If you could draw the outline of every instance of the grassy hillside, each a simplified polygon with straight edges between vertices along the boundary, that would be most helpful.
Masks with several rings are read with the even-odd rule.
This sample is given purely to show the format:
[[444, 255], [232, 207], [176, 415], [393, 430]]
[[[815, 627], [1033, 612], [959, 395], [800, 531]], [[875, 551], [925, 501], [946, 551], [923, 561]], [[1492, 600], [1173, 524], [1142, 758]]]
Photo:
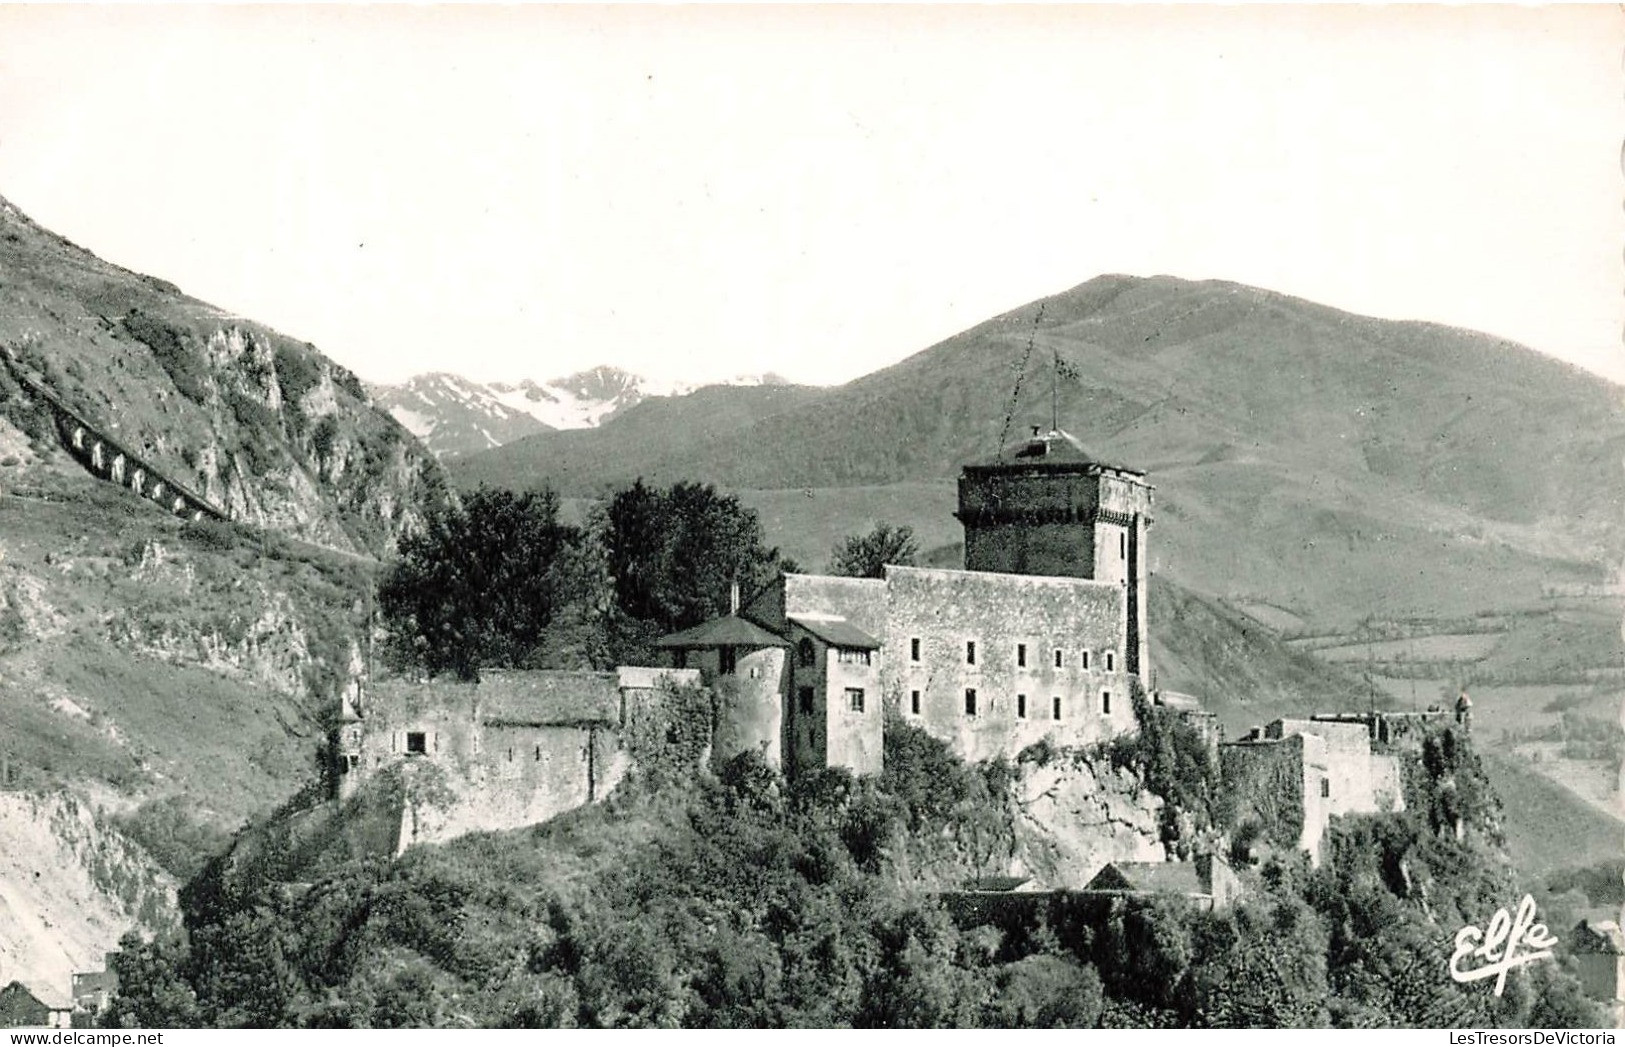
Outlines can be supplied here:
[[1577, 799], [1570, 791], [1528, 768], [1516, 758], [1488, 754], [1483, 758], [1487, 775], [1503, 803], [1506, 836], [1513, 863], [1521, 872], [1537, 875], [1561, 869], [1583, 867], [1606, 861], [1618, 861], [1625, 846], [1625, 820], [1607, 815]]
[[[373, 407], [357, 378], [309, 345], [194, 299], [164, 281], [124, 270], [43, 229], [0, 198], [0, 348], [14, 354], [26, 371], [88, 420], [178, 482], [195, 489], [238, 519], [341, 549], [382, 552], [432, 504], [446, 497], [438, 463], [393, 419]], [[39, 468], [75, 471], [78, 467], [57, 449], [49, 421], [4, 370], [0, 370], [0, 426], [29, 434]], [[8, 466], [27, 470], [28, 461], [19, 454]]]
[[0, 494], [0, 749], [13, 789], [83, 790], [114, 811], [163, 796], [184, 796], [191, 816], [224, 829], [234, 828], [253, 811], [277, 804], [312, 775], [322, 719], [352, 669], [364, 617], [364, 590], [374, 565], [276, 535], [223, 525], [184, 524], [152, 504], [83, 474], [57, 476], [30, 495]]

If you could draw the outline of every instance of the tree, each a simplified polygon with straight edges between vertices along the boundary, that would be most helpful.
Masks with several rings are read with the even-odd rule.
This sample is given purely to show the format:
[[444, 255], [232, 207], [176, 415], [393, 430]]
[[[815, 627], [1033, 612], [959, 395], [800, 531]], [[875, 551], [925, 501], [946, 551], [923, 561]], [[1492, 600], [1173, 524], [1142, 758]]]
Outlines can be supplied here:
[[192, 1028], [202, 1024], [195, 994], [183, 975], [186, 958], [185, 945], [177, 938], [144, 941], [133, 931], [121, 938], [119, 951], [113, 955], [112, 968], [117, 977], [118, 989], [101, 1019], [102, 1026], [112, 1028]]
[[578, 591], [583, 573], [573, 561], [581, 553], [582, 532], [559, 521], [559, 498], [549, 490], [523, 493], [483, 488], [467, 497], [461, 509], [445, 509], [433, 516], [424, 530], [401, 541], [399, 557], [378, 589], [380, 610], [410, 659], [434, 675], [449, 671], [463, 679], [476, 680], [482, 664], [515, 665], [543, 642], [546, 631], [563, 608], [586, 595]]
[[661, 491], [647, 486], [641, 480], [616, 494], [607, 511], [604, 540], [618, 608], [632, 619], [655, 623], [666, 632], [690, 627], [728, 611], [730, 586], [737, 583], [746, 594], [767, 583], [780, 568], [777, 550], [766, 547], [759, 518], [733, 496], [720, 494], [711, 486], [683, 482]]
[[882, 523], [876, 525], [868, 534], [846, 536], [831, 552], [830, 573], [841, 576], [869, 578], [882, 578], [885, 565], [914, 566], [920, 550], [912, 528], [906, 525], [895, 527]]

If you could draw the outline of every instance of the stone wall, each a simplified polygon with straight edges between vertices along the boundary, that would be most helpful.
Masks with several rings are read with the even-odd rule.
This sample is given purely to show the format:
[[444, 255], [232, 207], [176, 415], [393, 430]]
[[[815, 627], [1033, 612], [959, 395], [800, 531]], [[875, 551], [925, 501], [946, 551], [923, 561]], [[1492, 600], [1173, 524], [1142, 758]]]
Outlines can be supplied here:
[[[1061, 745], [1086, 745], [1137, 728], [1129, 699], [1131, 680], [1123, 661], [1123, 586], [1087, 580], [957, 571], [887, 568], [888, 612], [882, 682], [889, 707], [919, 723], [968, 761], [1011, 755], [1048, 736]], [[976, 644], [974, 665], [967, 659], [969, 643]], [[1055, 699], [1060, 698], [1060, 719], [1055, 718]], [[974, 712], [970, 711], [969, 691], [974, 691]], [[915, 640], [919, 642], [919, 660], [914, 659]], [[1054, 666], [1057, 649], [1063, 664]]]
[[658, 702], [658, 680], [695, 684], [700, 674], [693, 671], [632, 669], [614, 673], [497, 673], [485, 684], [387, 682], [371, 687], [362, 699], [358, 764], [341, 785], [340, 797], [354, 794], [357, 783], [396, 767], [404, 777], [399, 846], [449, 839], [470, 831], [507, 829], [534, 824], [605, 797], [627, 776], [633, 761], [627, 747], [626, 727]]
[[777, 646], [752, 650], [738, 649], [734, 674], [718, 675], [716, 650], [697, 650], [688, 653], [689, 666], [702, 670], [716, 695], [717, 705], [713, 758], [719, 765], [747, 751], [756, 751], [770, 766], [780, 767], [783, 761], [784, 705], [781, 697], [788, 678], [786, 649]]
[[1278, 847], [1293, 847], [1307, 851], [1317, 861], [1320, 841], [1326, 826], [1319, 794], [1319, 782], [1324, 770], [1324, 745], [1318, 737], [1298, 734], [1276, 739], [1252, 739], [1220, 746], [1221, 774], [1232, 803], [1232, 820], [1237, 826], [1253, 820], [1263, 827], [1265, 839]]

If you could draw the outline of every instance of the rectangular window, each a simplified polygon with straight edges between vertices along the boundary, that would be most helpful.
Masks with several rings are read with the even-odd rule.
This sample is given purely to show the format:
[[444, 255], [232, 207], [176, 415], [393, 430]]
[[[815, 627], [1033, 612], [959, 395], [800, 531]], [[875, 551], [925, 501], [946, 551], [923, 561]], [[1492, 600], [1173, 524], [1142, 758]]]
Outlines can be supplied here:
[[845, 648], [838, 648], [838, 661], [843, 664], [858, 664], [867, 665], [871, 664], [871, 653], [868, 649]]
[[910, 660], [918, 663], [921, 659], [921, 640], [918, 638], [911, 638], [910, 643]]
[[1026, 718], [1027, 714], [1027, 699], [1025, 694], [1017, 694], [1017, 714], [1018, 718]]
[[1017, 666], [1024, 668], [1027, 664], [1027, 646], [1024, 644], [1017, 644]]
[[1063, 667], [1064, 663], [1064, 652], [1060, 649], [1055, 649], [1053, 659], [1054, 663], [1054, 667], [1058, 669]]
[[724, 646], [719, 648], [719, 673], [730, 676], [736, 672], [736, 650], [732, 647]]
[[1330, 781], [1326, 778], [1322, 778], [1320, 782], [1320, 794], [1322, 798], [1330, 798]]
[[1110, 672], [1114, 671], [1114, 652], [1108, 650], [1105, 654], [1105, 671]]
[[921, 711], [921, 691], [912, 689], [910, 699], [911, 713], [915, 715], [919, 715]]
[[966, 665], [976, 665], [976, 641], [966, 641]]
[[1081, 667], [1085, 670], [1089, 670], [1090, 658], [1089, 650], [1084, 650], [1081, 655]]
[[1055, 696], [1052, 701], [1052, 718], [1057, 721], [1061, 720], [1062, 716], [1062, 700], [1060, 696]]
[[864, 705], [865, 697], [863, 689], [857, 688], [846, 688], [845, 690], [849, 711], [860, 713], [864, 711]]
[[977, 715], [977, 693], [975, 689], [965, 689], [965, 713], [968, 717]]
[[1108, 716], [1111, 712], [1111, 695], [1109, 691], [1102, 691], [1102, 713]]
[[427, 754], [427, 735], [423, 732], [408, 732], [406, 738], [406, 750], [408, 754]]
[[800, 713], [804, 715], [812, 715], [814, 708], [814, 689], [808, 685], [798, 688], [797, 700]]

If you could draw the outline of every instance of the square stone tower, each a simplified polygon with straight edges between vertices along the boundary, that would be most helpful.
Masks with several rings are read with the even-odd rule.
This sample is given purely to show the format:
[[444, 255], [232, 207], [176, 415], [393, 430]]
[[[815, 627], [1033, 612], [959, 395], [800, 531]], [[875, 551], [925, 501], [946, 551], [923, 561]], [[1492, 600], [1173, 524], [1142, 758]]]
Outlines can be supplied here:
[[994, 461], [964, 466], [960, 480], [958, 517], [965, 530], [965, 570], [1082, 578], [1112, 582], [1125, 586], [1125, 669], [1146, 679], [1149, 674], [1146, 608], [1148, 575], [1146, 538], [1151, 519], [1152, 489], [1142, 472], [1101, 462], [1084, 450], [1075, 438], [1057, 428], [1043, 434], [1035, 425], [1031, 437], [1005, 450]]

